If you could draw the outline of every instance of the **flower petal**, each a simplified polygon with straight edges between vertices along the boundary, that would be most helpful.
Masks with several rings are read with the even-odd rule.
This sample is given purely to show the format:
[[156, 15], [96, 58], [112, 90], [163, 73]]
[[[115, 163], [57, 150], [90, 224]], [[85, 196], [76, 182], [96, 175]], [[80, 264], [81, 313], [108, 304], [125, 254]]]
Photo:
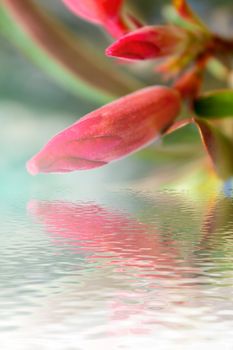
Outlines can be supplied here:
[[178, 52], [181, 46], [183, 47], [186, 37], [184, 31], [177, 27], [173, 26], [146, 26], [139, 29], [129, 33], [122, 37], [117, 41], [107, 48], [106, 53], [109, 56], [121, 58], [126, 59], [131, 59], [140, 60], [156, 58], [167, 56]]
[[29, 162], [27, 166], [30, 173], [35, 174], [41, 172], [66, 172], [77, 170], [89, 169], [104, 165], [112, 161], [116, 160], [136, 151], [151, 142], [157, 137], [164, 133], [170, 126], [179, 113], [181, 104], [180, 95], [173, 89], [162, 87], [150, 87], [138, 91], [122, 98], [91, 113], [57, 135], [33, 158]]
[[128, 31], [127, 25], [122, 18], [121, 11], [123, 3], [123, 0], [62, 0], [69, 8], [73, 12], [80, 17], [93, 23], [101, 25], [105, 27], [113, 36], [117, 37], [123, 34]]
[[77, 15], [89, 21], [96, 23], [102, 23], [104, 19], [109, 18], [117, 17], [120, 11], [122, 6], [123, 0], [63, 0], [64, 3]]
[[83, 1], [77, 0], [63, 0], [63, 1], [72, 12], [81, 17], [85, 19], [94, 23], [101, 23], [98, 6], [96, 1], [94, 0], [87, 0]]

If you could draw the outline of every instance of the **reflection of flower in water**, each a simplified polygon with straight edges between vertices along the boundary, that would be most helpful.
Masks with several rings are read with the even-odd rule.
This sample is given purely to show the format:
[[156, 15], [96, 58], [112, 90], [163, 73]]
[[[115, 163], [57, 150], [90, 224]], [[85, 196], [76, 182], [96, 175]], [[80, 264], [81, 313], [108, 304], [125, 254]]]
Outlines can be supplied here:
[[[220, 234], [219, 226], [208, 234], [208, 224], [214, 212], [206, 201], [201, 208], [190, 205], [190, 201], [180, 202], [178, 196], [158, 195], [157, 201], [147, 202], [148, 207], [143, 216], [143, 221], [124, 212], [97, 205], [93, 202], [84, 203], [54, 202], [38, 202], [34, 201], [29, 204], [29, 210], [45, 227], [55, 245], [64, 250], [65, 264], [70, 262], [66, 255], [67, 251], [78, 257], [82, 257], [80, 265], [74, 264], [70, 273], [65, 275], [60, 271], [61, 279], [52, 283], [52, 288], [60, 292], [48, 294], [37, 318], [36, 328], [46, 325], [46, 329], [53, 329], [59, 322], [79, 332], [88, 345], [82, 348], [89, 348], [89, 339], [94, 340], [96, 349], [101, 341], [106, 343], [102, 348], [109, 347], [115, 349], [122, 348], [129, 338], [136, 342], [135, 348], [139, 348], [137, 341], [155, 339], [165, 344], [164, 349], [171, 348], [179, 336], [185, 344], [186, 339], [205, 341], [204, 336], [208, 336], [221, 323], [227, 330], [231, 329], [231, 298], [232, 284], [230, 280], [232, 273], [232, 266], [224, 266], [224, 254], [226, 250], [230, 253], [230, 231]], [[220, 223], [220, 227], [224, 230], [232, 221], [232, 214], [227, 214], [232, 209], [232, 200], [218, 199], [214, 202], [223, 209], [217, 211], [224, 222], [226, 214], [227, 225]], [[200, 223], [201, 211], [204, 216], [204, 223], [200, 231]], [[223, 242], [225, 236], [228, 240], [228, 245], [218, 245], [218, 241]], [[222, 254], [222, 259], [215, 259], [216, 252]], [[209, 209], [205, 215], [206, 204]], [[223, 284], [227, 279], [228, 285]], [[227, 276], [222, 269], [226, 269]], [[197, 214], [199, 219], [195, 221]]]
[[[52, 235], [55, 244], [68, 246], [76, 253], [88, 253], [87, 261], [90, 265], [94, 263], [93, 276], [90, 280], [91, 286], [85, 282], [86, 294], [89, 287], [93, 290], [93, 283], [95, 284], [94, 289], [104, 294], [107, 287], [107, 295], [111, 297], [106, 299], [110, 322], [107, 335], [146, 334], [152, 331], [154, 324], [162, 326], [165, 321], [158, 316], [164, 312], [170, 313], [174, 307], [185, 305], [190, 300], [182, 294], [174, 299], [173, 295], [175, 288], [179, 288], [179, 280], [191, 273], [191, 269], [181, 268], [177, 261], [177, 252], [172, 241], [162, 239], [162, 233], [153, 225], [143, 223], [132, 217], [128, 216], [121, 212], [111, 210], [92, 203], [42, 202], [32, 201], [29, 205], [29, 211], [35, 216], [46, 226], [46, 230]], [[100, 273], [101, 279], [95, 277]], [[97, 268], [102, 266], [103, 272]]]
[[155, 227], [141, 222], [120, 212], [110, 210], [92, 203], [83, 204], [85, 203], [47, 202], [36, 202], [32, 201], [29, 205], [30, 212], [46, 225], [47, 231], [51, 233], [56, 242], [68, 243], [72, 248], [91, 253], [93, 257], [102, 259], [109, 257], [111, 263], [122, 266], [128, 266], [145, 269], [154, 269], [157, 265], [162, 266], [173, 265], [171, 262], [174, 248], [172, 242], [164, 244], [159, 238], [159, 232]]

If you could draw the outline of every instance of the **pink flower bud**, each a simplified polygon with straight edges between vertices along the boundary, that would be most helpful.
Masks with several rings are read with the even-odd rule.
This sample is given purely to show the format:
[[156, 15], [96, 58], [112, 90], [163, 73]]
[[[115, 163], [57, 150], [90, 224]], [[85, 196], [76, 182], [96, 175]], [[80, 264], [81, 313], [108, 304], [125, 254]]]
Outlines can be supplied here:
[[157, 58], [166, 56], [174, 54], [178, 52], [185, 45], [187, 36], [185, 32], [181, 29], [177, 27], [173, 26], [146, 26], [139, 29], [129, 33], [122, 37], [107, 48], [106, 52], [107, 56], [111, 56], [125, 59], [136, 60], [140, 60]]
[[100, 167], [110, 162], [121, 158], [143, 147], [154, 140], [166, 131], [171, 125], [179, 113], [181, 104], [180, 95], [173, 89], [165, 87], [150, 87], [135, 92], [90, 113], [65, 130], [57, 135], [34, 157], [28, 162], [27, 166], [28, 170], [31, 174], [55, 172], [68, 172], [76, 170], [83, 170]]
[[127, 32], [128, 30], [127, 26], [122, 17], [122, 11], [123, 0], [62, 0], [69, 8], [73, 12], [78, 16], [84, 19], [93, 23], [101, 25], [107, 29], [107, 31], [115, 37], [117, 37]]

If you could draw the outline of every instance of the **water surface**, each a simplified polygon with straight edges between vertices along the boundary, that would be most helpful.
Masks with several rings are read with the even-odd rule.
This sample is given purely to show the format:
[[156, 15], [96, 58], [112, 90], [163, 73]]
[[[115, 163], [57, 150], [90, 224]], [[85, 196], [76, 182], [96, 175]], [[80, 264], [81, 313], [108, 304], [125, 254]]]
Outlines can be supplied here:
[[79, 349], [146, 349], [187, 349], [213, 348], [233, 349], [233, 254], [233, 200], [222, 195], [211, 195], [204, 201], [192, 200], [187, 194], [168, 191], [151, 193], [125, 190], [102, 193], [102, 199], [62, 200], [31, 199], [24, 208], [16, 201], [5, 204], [1, 212], [1, 284], [0, 301], [1, 305], [0, 336], [4, 349], [60, 349], [64, 350]]

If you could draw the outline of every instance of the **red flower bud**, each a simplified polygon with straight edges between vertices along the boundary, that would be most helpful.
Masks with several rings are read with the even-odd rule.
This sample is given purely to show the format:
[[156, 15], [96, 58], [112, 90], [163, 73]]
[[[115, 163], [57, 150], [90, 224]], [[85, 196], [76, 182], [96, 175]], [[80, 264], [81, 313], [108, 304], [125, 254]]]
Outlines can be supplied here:
[[174, 89], [163, 87], [149, 87], [126, 96], [95, 111], [90, 113], [65, 130], [57, 135], [33, 158], [29, 162], [27, 168], [31, 174], [55, 172], [66, 172], [96, 168], [123, 157], [143, 147], [165, 132], [167, 128], [171, 125], [179, 113], [181, 101], [180, 96]]
[[174, 54], [179, 52], [180, 48], [183, 48], [186, 42], [187, 35], [183, 30], [177, 27], [173, 26], [146, 26], [139, 29], [129, 33], [122, 37], [107, 48], [106, 53], [108, 56], [119, 57], [117, 58], [140, 60], [157, 58], [166, 56]]
[[107, 31], [115, 37], [117, 37], [127, 32], [128, 29], [126, 24], [122, 18], [122, 8], [123, 0], [62, 0], [70, 9], [72, 11], [77, 15], [81, 17], [90, 22], [101, 25], [107, 29]]

